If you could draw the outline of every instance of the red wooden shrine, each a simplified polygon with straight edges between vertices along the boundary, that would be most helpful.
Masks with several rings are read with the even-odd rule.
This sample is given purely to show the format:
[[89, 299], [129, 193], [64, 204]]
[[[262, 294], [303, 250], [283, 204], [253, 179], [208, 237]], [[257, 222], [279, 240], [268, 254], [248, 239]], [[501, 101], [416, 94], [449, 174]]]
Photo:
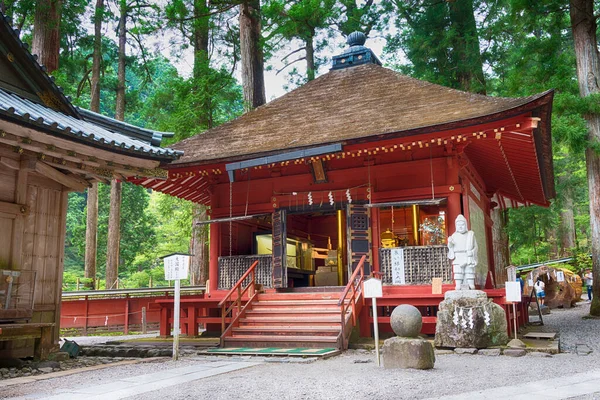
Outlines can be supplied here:
[[[134, 183], [210, 207], [210, 261], [208, 286], [212, 297], [225, 293], [257, 258], [264, 262], [264, 276], [256, 279], [265, 287], [276, 289], [344, 285], [361, 255], [367, 254], [366, 272], [381, 272], [385, 286], [383, 305], [401, 304], [401, 297], [412, 293], [411, 301], [426, 308], [435, 304], [414, 299], [431, 292], [431, 277], [441, 277], [447, 285], [453, 280], [445, 253], [446, 235], [453, 232], [456, 215], [464, 214], [480, 245], [476, 281], [478, 288], [494, 288], [494, 273], [506, 266], [494, 266], [491, 209], [533, 204], [547, 206], [554, 194], [550, 125], [553, 91], [524, 98], [497, 98], [467, 93], [416, 80], [382, 67], [369, 48], [354, 44], [347, 53], [334, 57], [334, 68], [326, 74], [293, 91], [230, 122], [172, 146], [185, 155], [168, 166], [169, 179], [134, 179]], [[394, 248], [405, 248], [404, 276], [394, 278], [390, 252]], [[494, 292], [493, 298], [502, 303], [502, 296]], [[360, 319], [370, 321], [367, 313], [363, 312]], [[437, 304], [440, 296], [428, 296]]]

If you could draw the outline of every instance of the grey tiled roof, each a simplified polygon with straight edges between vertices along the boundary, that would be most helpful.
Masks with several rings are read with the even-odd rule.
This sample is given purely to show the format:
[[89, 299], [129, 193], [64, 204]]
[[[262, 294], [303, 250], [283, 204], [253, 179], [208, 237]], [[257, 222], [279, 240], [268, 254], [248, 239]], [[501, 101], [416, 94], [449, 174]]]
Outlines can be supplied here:
[[96, 124], [72, 117], [19, 96], [0, 87], [0, 114], [16, 121], [41, 128], [52, 133], [56, 136], [69, 140], [73, 139], [99, 147], [112, 150], [119, 149], [124, 153], [129, 153], [133, 155], [144, 155], [153, 158], [170, 160], [179, 158], [184, 152], [151, 145], [151, 144], [124, 134], [106, 129]]

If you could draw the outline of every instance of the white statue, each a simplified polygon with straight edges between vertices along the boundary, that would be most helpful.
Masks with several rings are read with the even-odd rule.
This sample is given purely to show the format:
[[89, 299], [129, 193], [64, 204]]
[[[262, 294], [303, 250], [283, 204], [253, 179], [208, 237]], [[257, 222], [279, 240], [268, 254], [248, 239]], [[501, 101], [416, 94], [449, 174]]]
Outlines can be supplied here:
[[467, 230], [467, 223], [466, 218], [462, 215], [458, 215], [455, 221], [456, 230], [448, 239], [448, 258], [452, 260], [454, 278], [456, 285], [456, 290], [460, 290], [464, 288], [475, 289], [475, 268], [477, 264], [477, 253], [478, 249], [476, 239], [473, 231]]

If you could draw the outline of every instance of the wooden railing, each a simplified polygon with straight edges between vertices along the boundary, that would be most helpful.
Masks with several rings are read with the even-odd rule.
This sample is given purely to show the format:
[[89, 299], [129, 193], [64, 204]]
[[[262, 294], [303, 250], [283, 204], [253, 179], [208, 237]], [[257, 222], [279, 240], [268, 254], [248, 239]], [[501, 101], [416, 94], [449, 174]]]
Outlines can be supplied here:
[[[348, 345], [348, 340], [353, 327], [356, 326], [357, 317], [360, 310], [364, 304], [363, 288], [364, 274], [364, 264], [367, 257], [363, 255], [347, 284], [339, 299], [338, 304], [341, 310], [341, 340], [342, 348], [346, 349]], [[350, 309], [351, 311], [350, 315], [347, 319], [347, 314]], [[348, 326], [351, 321], [352, 325]], [[360, 306], [357, 308], [357, 303]]]
[[[255, 270], [258, 264], [256, 260], [231, 289], [227, 294], [218, 304], [221, 309], [221, 316], [222, 320], [221, 324], [222, 332], [220, 340], [221, 346], [223, 346], [225, 337], [231, 333], [232, 328], [238, 324], [239, 319], [245, 312], [247, 308], [255, 299], [257, 295], [256, 288], [256, 277]], [[242, 307], [242, 298], [248, 292], [248, 300]], [[251, 277], [250, 281], [246, 286], [242, 288], [244, 280], [250, 276]], [[230, 324], [226, 328], [226, 319], [229, 315], [231, 318]], [[237, 295], [235, 299], [232, 296]], [[237, 311], [234, 316], [234, 310]]]

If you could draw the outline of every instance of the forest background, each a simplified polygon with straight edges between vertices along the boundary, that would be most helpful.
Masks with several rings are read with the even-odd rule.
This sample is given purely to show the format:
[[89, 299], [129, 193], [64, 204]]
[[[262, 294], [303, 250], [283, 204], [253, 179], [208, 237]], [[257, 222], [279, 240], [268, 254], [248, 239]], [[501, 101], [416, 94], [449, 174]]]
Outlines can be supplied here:
[[[503, 0], [489, 1], [467, 0], [164, 0], [154, 1], [132, 0], [0, 0], [0, 9], [21, 32], [21, 38], [36, 50], [36, 30], [55, 31], [55, 59], [40, 57], [66, 94], [70, 95], [74, 104], [141, 127], [175, 133], [174, 138], [162, 141], [166, 146], [232, 119], [265, 102], [264, 77], [285, 77], [283, 90], [291, 90], [328, 71], [331, 55], [342, 53], [344, 38], [356, 29], [385, 44], [379, 55], [385, 66], [419, 79], [459, 89], [492, 96], [521, 97], [555, 89], [552, 135], [557, 196], [548, 209], [536, 206], [495, 212], [495, 240], [508, 250], [501, 261], [518, 265], [575, 255], [574, 270], [591, 267], [592, 235], [585, 152], [598, 150], [598, 143], [590, 139], [586, 118], [599, 112], [598, 98], [584, 102], [579, 93], [573, 18], [574, 6], [593, 12], [592, 37], [598, 37], [596, 21], [600, 8], [598, 0]], [[187, 202], [123, 182], [117, 227], [116, 270], [119, 286], [128, 288], [166, 285], [160, 257], [173, 252], [189, 252], [192, 246], [206, 246], [206, 232], [192, 228], [194, 220], [205, 217], [205, 211]], [[76, 280], [86, 275], [86, 234], [88, 193], [70, 193], [65, 258], [65, 290], [74, 290]], [[99, 183], [98, 188], [95, 265], [90, 277], [103, 279], [111, 249], [109, 234], [111, 185]], [[48, 52], [52, 46], [37, 44], [39, 52]], [[203, 275], [193, 283], [202, 283]]]

